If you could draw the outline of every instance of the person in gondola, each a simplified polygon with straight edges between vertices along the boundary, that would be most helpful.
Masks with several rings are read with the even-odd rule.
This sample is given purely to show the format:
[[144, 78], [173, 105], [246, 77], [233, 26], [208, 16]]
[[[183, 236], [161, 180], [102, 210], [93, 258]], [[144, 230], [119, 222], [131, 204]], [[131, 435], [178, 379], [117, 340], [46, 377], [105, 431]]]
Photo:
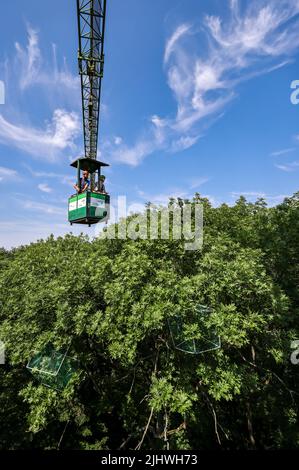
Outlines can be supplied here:
[[86, 170], [83, 171], [83, 176], [80, 180], [80, 186], [79, 188], [77, 184], [74, 185], [74, 187], [78, 193], [82, 193], [85, 192], [90, 189], [90, 181], [89, 172]]
[[105, 181], [106, 177], [103, 175], [101, 175], [99, 179], [99, 181], [96, 188], [96, 192], [98, 192], [102, 194], [107, 194], [105, 186]]

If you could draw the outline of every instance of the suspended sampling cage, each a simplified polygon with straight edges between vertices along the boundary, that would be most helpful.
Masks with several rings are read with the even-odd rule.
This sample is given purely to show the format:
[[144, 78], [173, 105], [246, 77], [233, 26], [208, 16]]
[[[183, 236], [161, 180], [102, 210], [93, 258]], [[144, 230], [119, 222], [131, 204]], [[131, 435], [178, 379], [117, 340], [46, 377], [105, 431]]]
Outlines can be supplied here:
[[194, 311], [183, 316], [175, 316], [168, 319], [168, 323], [173, 345], [176, 349], [186, 353], [197, 355], [207, 352], [216, 350], [221, 348], [221, 340], [215, 329], [208, 326], [208, 321], [209, 317], [212, 312], [212, 309], [203, 305], [198, 305]]
[[73, 358], [67, 355], [68, 351], [61, 353], [63, 352], [56, 351], [52, 346], [47, 346], [44, 350], [35, 354], [29, 361], [26, 367], [42, 384], [50, 388], [58, 390], [63, 390], [68, 384], [77, 368], [77, 361]]

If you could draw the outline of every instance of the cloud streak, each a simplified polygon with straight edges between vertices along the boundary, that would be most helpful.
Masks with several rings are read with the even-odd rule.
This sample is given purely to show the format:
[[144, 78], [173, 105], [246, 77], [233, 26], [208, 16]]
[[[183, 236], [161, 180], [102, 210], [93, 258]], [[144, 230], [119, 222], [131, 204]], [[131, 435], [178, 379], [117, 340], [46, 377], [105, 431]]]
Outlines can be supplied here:
[[23, 91], [32, 86], [37, 85], [42, 85], [48, 87], [53, 87], [57, 90], [60, 86], [71, 91], [79, 91], [80, 82], [78, 76], [72, 75], [68, 69], [65, 57], [63, 60], [63, 67], [58, 68], [57, 58], [56, 45], [52, 43], [52, 63], [47, 63], [43, 58], [39, 45], [39, 35], [37, 30], [28, 25], [27, 30], [28, 41], [26, 47], [24, 47], [18, 42], [15, 43], [16, 53], [15, 67], [18, 71], [20, 89]]
[[61, 208], [53, 205], [27, 200], [29, 201], [23, 201], [21, 202], [24, 209], [34, 212], [40, 212], [46, 215], [53, 215], [62, 216], [66, 214], [66, 209]]
[[277, 151], [272, 152], [270, 155], [271, 156], [275, 157], [285, 155], [293, 152], [297, 149], [295, 148], [286, 148], [288, 149], [284, 149]]
[[184, 188], [177, 188], [179, 187], [170, 188], [165, 192], [156, 194], [154, 193], [150, 194], [145, 192], [141, 190], [138, 190], [137, 193], [140, 198], [146, 202], [150, 202], [154, 204], [161, 205], [166, 205], [169, 201], [170, 198], [192, 199], [194, 195], [194, 190], [198, 189], [203, 185], [209, 182], [211, 179], [202, 177], [203, 178], [197, 178], [193, 179], [186, 184]]
[[279, 170], [287, 172], [293, 172], [298, 170], [299, 168], [299, 161], [292, 161], [294, 162], [283, 164], [285, 165], [277, 164], [275, 165]]
[[255, 77], [272, 71], [289, 63], [299, 47], [299, 37], [298, 33], [299, 23], [299, 0], [283, 0], [274, 2], [269, 0], [253, 0], [246, 2], [246, 7], [241, 9], [239, 0], [231, 0], [227, 17], [207, 15], [202, 20], [179, 25], [167, 40], [164, 55], [164, 66], [168, 84], [176, 103], [176, 114], [172, 117], [153, 116], [149, 120], [149, 126], [131, 147], [123, 143], [119, 145], [110, 144], [111, 159], [134, 166], [140, 164], [145, 157], [157, 151], [181, 152], [196, 144], [203, 133], [224, 111], [228, 104], [236, 97], [239, 84]]
[[270, 195], [264, 192], [254, 191], [244, 191], [242, 192], [233, 192], [232, 191], [231, 196], [234, 200], [234, 201], [242, 196], [243, 196], [248, 200], [251, 202], [256, 202], [258, 198], [259, 199], [265, 199], [269, 205], [274, 206], [278, 204], [282, 203], [285, 198], [289, 197], [289, 195], [281, 194], [283, 195]]
[[[9, 105], [5, 107], [0, 115], [0, 143], [20, 150], [38, 159], [54, 162], [61, 158], [65, 158], [65, 151], [77, 152], [76, 140], [82, 127], [78, 112], [68, 111], [66, 109], [79, 109], [80, 102], [80, 82], [78, 76], [73, 76], [69, 71], [64, 57], [62, 66], [58, 65], [56, 46], [52, 43], [52, 60], [44, 58], [39, 45], [39, 32], [27, 24], [27, 32], [28, 40], [26, 45], [15, 42], [15, 56], [1, 65], [5, 72], [8, 92], [10, 97]], [[17, 110], [19, 105], [18, 97], [33, 86], [42, 86], [42, 95], [49, 101], [51, 117], [40, 127], [30, 126], [30, 118], [24, 120], [23, 116], [18, 116]]]
[[175, 31], [167, 42], [165, 49], [164, 59], [164, 63], [168, 62], [170, 57], [175, 50], [176, 45], [180, 38], [184, 36], [189, 32], [190, 32], [191, 26], [190, 24], [181, 24]]
[[76, 148], [74, 141], [78, 137], [80, 129], [80, 122], [77, 114], [60, 109], [55, 109], [51, 123], [46, 124], [45, 129], [40, 129], [21, 125], [13, 124], [0, 115], [0, 143], [15, 147], [37, 158], [50, 161], [54, 161], [63, 156], [64, 150], [75, 150]]
[[41, 183], [38, 185], [38, 189], [42, 192], [47, 193], [51, 193], [52, 191], [52, 190], [48, 185], [47, 183]]
[[20, 177], [19, 176], [17, 172], [18, 171], [16, 171], [12, 169], [0, 166], [0, 182], [4, 181], [8, 181], [15, 180]]
[[61, 173], [54, 172], [48, 171], [37, 171], [33, 170], [30, 166], [26, 165], [24, 165], [24, 166], [34, 178], [36, 178], [40, 180], [41, 178], [46, 179], [54, 179], [58, 181], [62, 184], [73, 187], [74, 181], [74, 176]]

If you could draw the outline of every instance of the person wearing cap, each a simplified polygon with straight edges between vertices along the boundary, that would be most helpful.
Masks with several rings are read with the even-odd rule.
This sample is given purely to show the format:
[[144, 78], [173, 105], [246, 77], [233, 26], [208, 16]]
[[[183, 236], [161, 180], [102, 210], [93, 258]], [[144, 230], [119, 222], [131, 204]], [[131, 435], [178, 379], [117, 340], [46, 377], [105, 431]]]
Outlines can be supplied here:
[[96, 190], [98, 192], [103, 194], [107, 194], [104, 182], [105, 182], [106, 177], [103, 175], [101, 175], [99, 179], [98, 184]]

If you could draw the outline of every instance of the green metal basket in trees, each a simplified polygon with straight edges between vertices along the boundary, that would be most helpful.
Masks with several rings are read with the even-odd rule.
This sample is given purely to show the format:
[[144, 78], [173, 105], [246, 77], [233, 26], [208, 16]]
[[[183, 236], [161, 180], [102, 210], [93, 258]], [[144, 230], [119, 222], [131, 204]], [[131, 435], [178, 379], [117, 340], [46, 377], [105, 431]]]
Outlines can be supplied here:
[[74, 358], [67, 356], [68, 350], [62, 353], [49, 346], [47, 346], [44, 350], [35, 354], [29, 361], [26, 367], [42, 384], [50, 388], [58, 390], [63, 390], [68, 384], [77, 368], [77, 362]]
[[208, 326], [208, 319], [213, 309], [203, 305], [198, 305], [194, 311], [183, 316], [176, 316], [168, 319], [168, 322], [173, 345], [177, 350], [187, 353], [196, 355], [215, 350], [221, 348], [221, 340], [215, 329]]

